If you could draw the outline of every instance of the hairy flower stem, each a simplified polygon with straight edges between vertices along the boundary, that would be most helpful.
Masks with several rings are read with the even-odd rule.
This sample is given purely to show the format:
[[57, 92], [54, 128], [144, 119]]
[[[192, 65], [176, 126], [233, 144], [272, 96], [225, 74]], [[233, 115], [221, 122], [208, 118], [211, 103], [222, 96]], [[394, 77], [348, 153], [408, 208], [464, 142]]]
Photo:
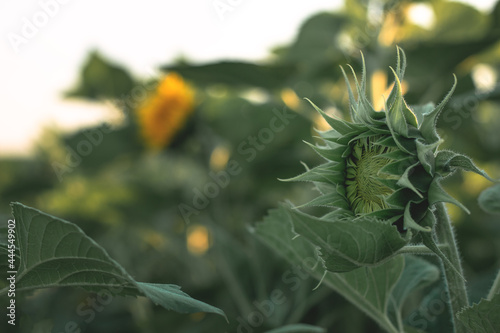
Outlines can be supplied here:
[[460, 322], [456, 320], [456, 314], [463, 308], [469, 305], [467, 293], [460, 257], [455, 239], [454, 233], [444, 202], [437, 205], [436, 215], [437, 219], [436, 230], [438, 238], [441, 243], [448, 244], [448, 247], [442, 249], [443, 252], [457, 270], [458, 272], [448, 265], [443, 264], [443, 268], [449, 295], [452, 320], [456, 333], [467, 333], [466, 329]]
[[490, 300], [492, 299], [494, 295], [500, 292], [500, 271], [499, 271], [494, 281], [493, 285], [490, 290], [488, 294], [487, 299]]
[[[423, 245], [407, 245], [402, 248], [395, 253], [398, 254], [405, 254], [424, 255], [434, 255], [435, 253], [427, 247]], [[442, 251], [444, 248], [448, 248], [448, 244], [437, 244], [437, 245]]]

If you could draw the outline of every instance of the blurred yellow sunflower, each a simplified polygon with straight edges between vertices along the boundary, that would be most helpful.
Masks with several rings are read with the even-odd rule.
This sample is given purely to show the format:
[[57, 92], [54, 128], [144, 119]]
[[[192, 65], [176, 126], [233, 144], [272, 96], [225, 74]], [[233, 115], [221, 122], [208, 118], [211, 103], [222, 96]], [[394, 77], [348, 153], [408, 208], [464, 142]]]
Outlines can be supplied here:
[[170, 144], [176, 133], [182, 128], [189, 116], [194, 111], [194, 89], [184, 81], [182, 77], [176, 73], [170, 73], [159, 83], [156, 89], [144, 102], [136, 111], [142, 136], [147, 146], [154, 149], [160, 149]]

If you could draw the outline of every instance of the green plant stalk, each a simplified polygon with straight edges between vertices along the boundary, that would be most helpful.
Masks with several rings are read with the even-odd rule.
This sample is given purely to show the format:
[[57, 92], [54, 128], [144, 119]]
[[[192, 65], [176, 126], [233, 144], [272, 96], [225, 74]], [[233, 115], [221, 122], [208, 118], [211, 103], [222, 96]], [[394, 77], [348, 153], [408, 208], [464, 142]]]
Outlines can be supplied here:
[[500, 269], [488, 294], [487, 299], [490, 300], [492, 299], [494, 295], [500, 292]]
[[[396, 252], [396, 254], [405, 254], [424, 255], [435, 255], [435, 253], [427, 247], [423, 245], [408, 245], [403, 247]], [[442, 250], [449, 247], [447, 244], [437, 244], [438, 248]]]
[[447, 247], [442, 249], [443, 252], [453, 265], [458, 271], [453, 270], [453, 268], [443, 264], [444, 275], [449, 295], [452, 320], [456, 333], [467, 333], [466, 328], [458, 321], [456, 319], [455, 315], [465, 307], [469, 305], [467, 291], [464, 278], [463, 277], [463, 271], [456, 241], [455, 240], [454, 232], [444, 203], [437, 204], [436, 217], [437, 218], [436, 229], [437, 235], [440, 242], [448, 245]]

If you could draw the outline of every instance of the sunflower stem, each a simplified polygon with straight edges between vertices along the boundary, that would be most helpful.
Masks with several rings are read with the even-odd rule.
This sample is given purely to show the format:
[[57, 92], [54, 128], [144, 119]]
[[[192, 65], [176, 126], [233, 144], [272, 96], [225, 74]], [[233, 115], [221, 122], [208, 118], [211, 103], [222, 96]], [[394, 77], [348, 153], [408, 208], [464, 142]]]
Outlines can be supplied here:
[[500, 292], [500, 269], [489, 292], [487, 298], [489, 300], [491, 300], [495, 294]]
[[448, 290], [452, 322], [456, 333], [466, 333], [466, 329], [460, 322], [456, 320], [456, 314], [469, 304], [466, 286], [463, 277], [463, 271], [453, 228], [444, 203], [437, 204], [436, 217], [437, 217], [436, 230], [437, 235], [440, 242], [448, 245], [447, 247], [442, 249], [443, 252], [456, 269], [444, 264], [442, 265], [446, 282], [446, 286]]
[[[425, 255], [435, 255], [435, 252], [434, 252], [424, 245], [407, 245], [397, 251], [397, 254], [406, 254]], [[449, 247], [447, 244], [438, 244], [438, 247], [442, 250]]]

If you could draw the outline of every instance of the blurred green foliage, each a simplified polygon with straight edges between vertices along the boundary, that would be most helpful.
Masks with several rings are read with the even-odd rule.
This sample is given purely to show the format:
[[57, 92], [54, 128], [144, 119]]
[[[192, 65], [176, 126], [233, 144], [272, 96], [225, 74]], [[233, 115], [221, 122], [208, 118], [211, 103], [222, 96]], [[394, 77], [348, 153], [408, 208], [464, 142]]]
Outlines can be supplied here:
[[[438, 122], [438, 128], [445, 139], [443, 146], [467, 154], [494, 178], [500, 178], [500, 88], [496, 79], [500, 69], [500, 4], [490, 13], [483, 13], [462, 3], [439, 0], [425, 1], [379, 1], [347, 0], [340, 12], [318, 14], [308, 19], [289, 45], [277, 47], [269, 59], [255, 63], [230, 61], [196, 64], [186, 61], [165, 65], [160, 70], [177, 72], [196, 89], [198, 103], [194, 113], [171, 145], [159, 152], [149, 151], [141, 141], [134, 113], [157, 80], [135, 78], [123, 67], [114, 64], [96, 52], [92, 52], [83, 66], [77, 86], [67, 93], [68, 97], [115, 103], [123, 110], [124, 122], [110, 128], [104, 125], [67, 134], [47, 130], [40, 138], [36, 155], [27, 159], [0, 158], [0, 223], [3, 228], [10, 214], [9, 202], [18, 201], [76, 223], [102, 246], [137, 280], [181, 285], [191, 296], [225, 310], [230, 324], [217, 316], [200, 314], [188, 315], [167, 312], [143, 299], [115, 299], [90, 324], [82, 323], [87, 332], [160, 332], [234, 332], [261, 332], [293, 323], [309, 324], [340, 332], [377, 332], [378, 326], [324, 285], [313, 291], [317, 281], [296, 271], [248, 232], [248, 228], [284, 199], [300, 204], [313, 197], [310, 186], [278, 182], [303, 171], [300, 160], [310, 166], [319, 165], [319, 158], [304, 144], [322, 124], [312, 109], [302, 98], [307, 97], [329, 113], [349, 118], [347, 94], [339, 66], [352, 65], [356, 72], [360, 69], [360, 49], [366, 59], [369, 84], [382, 95], [392, 78], [388, 66], [396, 61], [396, 43], [406, 51], [409, 65], [405, 76], [408, 89], [405, 98], [410, 105], [439, 101], [451, 87], [454, 72], [458, 78], [457, 91]], [[497, 216], [482, 211], [477, 203], [478, 194], [490, 184], [473, 175], [457, 174], [446, 181], [447, 190], [472, 211], [470, 216], [451, 207], [473, 302], [488, 290], [500, 263], [500, 226]], [[51, 289], [36, 292], [20, 302], [19, 313], [24, 319], [17, 332], [44, 332], [52, 327], [58, 333], [65, 321], [79, 319], [74, 308], [88, 295], [80, 291]], [[213, 176], [226, 168], [228, 161], [236, 161], [242, 170], [200, 208], [195, 208], [196, 193], [214, 181]], [[424, 304], [440, 297], [442, 286], [435, 282], [412, 296], [416, 300], [407, 304], [407, 325], [412, 325], [411, 318], [420, 315], [415, 306], [425, 294]], [[410, 19], [414, 4], [429, 5], [435, 15], [432, 27], [420, 26]], [[448, 319], [445, 311], [425, 322], [429, 332], [447, 331]], [[272, 138], [261, 130], [270, 128], [277, 111], [293, 115], [281, 131], [272, 131]], [[274, 307], [267, 317], [260, 305], [270, 298], [274, 290], [282, 291], [286, 301]], [[180, 204], [190, 205], [195, 211], [186, 222], [179, 209]], [[249, 324], [254, 313], [261, 313], [264, 319], [256, 328]], [[78, 155], [78, 145], [89, 141], [91, 153]], [[198, 251], [192, 246], [206, 241], [209, 246]], [[55, 163], [66, 168], [62, 174]]]

